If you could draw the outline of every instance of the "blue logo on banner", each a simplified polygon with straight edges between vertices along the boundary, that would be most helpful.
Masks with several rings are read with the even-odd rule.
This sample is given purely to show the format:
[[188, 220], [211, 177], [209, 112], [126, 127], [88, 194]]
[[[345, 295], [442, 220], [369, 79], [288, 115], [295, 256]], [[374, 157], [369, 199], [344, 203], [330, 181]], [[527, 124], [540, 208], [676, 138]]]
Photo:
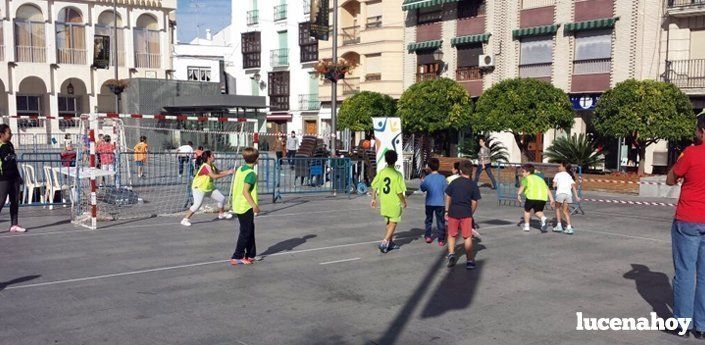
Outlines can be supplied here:
[[597, 103], [601, 95], [599, 94], [579, 94], [575, 95], [571, 95], [570, 98], [574, 110], [594, 110]]

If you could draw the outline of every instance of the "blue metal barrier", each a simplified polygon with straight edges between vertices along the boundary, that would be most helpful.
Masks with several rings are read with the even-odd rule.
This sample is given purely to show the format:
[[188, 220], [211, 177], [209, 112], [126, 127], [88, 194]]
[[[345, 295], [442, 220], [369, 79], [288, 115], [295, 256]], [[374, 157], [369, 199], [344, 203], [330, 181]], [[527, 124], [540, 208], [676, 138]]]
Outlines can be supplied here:
[[330, 193], [349, 193], [353, 192], [355, 187], [353, 183], [353, 164], [349, 158], [305, 158], [297, 157], [288, 159], [284, 158], [277, 160], [275, 167], [275, 192], [273, 202], [282, 199], [285, 194]]

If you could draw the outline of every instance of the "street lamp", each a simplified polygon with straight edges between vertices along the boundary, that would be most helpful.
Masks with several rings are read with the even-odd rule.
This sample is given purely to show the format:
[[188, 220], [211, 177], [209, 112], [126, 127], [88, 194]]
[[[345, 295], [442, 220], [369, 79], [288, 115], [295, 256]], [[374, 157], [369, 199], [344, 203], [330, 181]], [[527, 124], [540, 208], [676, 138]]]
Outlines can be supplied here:
[[433, 57], [436, 62], [442, 62], [443, 60], [443, 51], [439, 48], [433, 52]]
[[69, 95], [73, 95], [75, 90], [74, 91], [74, 87], [70, 81], [69, 84], [67, 86], [67, 92]]

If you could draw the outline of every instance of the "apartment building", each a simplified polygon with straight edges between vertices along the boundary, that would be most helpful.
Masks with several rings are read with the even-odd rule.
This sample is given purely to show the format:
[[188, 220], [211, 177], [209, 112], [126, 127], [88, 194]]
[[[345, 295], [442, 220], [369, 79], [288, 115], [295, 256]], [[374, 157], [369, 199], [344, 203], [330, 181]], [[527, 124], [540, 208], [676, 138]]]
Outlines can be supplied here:
[[[339, 1], [338, 14], [338, 57], [358, 64], [351, 74], [346, 76], [344, 80], [339, 81], [337, 99], [341, 101], [350, 96], [360, 91], [373, 91], [388, 95], [397, 100], [403, 91], [403, 75], [404, 71], [402, 63], [404, 57], [403, 44], [405, 15], [401, 8], [403, 0], [350, 0], [348, 1]], [[325, 120], [330, 119], [330, 103], [332, 99], [332, 91], [330, 82], [326, 81], [320, 83], [320, 97], [323, 104], [321, 115]], [[320, 50], [322, 58], [332, 58], [332, 40], [320, 42]]]
[[[114, 78], [113, 62], [117, 57], [119, 68], [119, 78], [169, 78], [171, 71], [171, 55], [175, 26], [173, 18], [177, 0], [117, 0], [117, 13], [113, 12], [113, 0], [52, 1], [46, 0], [9, 0], [0, 3], [0, 41], [0, 113], [19, 117], [9, 120], [13, 129], [22, 133], [59, 133], [75, 129], [77, 123], [72, 117], [93, 111], [110, 112], [115, 110], [115, 97], [104, 84], [109, 79]], [[94, 35], [104, 35], [114, 39], [114, 23], [117, 15], [117, 51], [111, 50], [110, 69], [100, 69], [93, 66]]]
[[[233, 47], [230, 35], [232, 30], [229, 26], [214, 34], [208, 28], [204, 37], [197, 37], [187, 43], [179, 43], [174, 46], [173, 60], [174, 72], [174, 79], [179, 80], [183, 80], [207, 82], [216, 82], [222, 84], [221, 93], [234, 93], [235, 89], [229, 92], [228, 87], [227, 78], [224, 74], [225, 60], [226, 56], [231, 56]], [[234, 85], [234, 79], [229, 81]]]
[[[619, 82], [629, 78], [644, 79], [657, 79], [659, 75], [659, 36], [663, 6], [660, 0], [527, 0], [505, 1], [467, 0], [405, 0], [402, 7], [406, 15], [404, 69], [404, 88], [418, 81], [441, 77], [455, 79], [466, 88], [472, 97], [478, 97], [485, 90], [501, 80], [518, 77], [535, 78], [547, 81], [569, 93], [575, 112], [576, 120], [571, 133], [591, 132], [590, 123], [595, 105], [603, 92]], [[665, 165], [667, 158], [667, 143], [651, 145], [647, 152], [647, 172], [651, 171], [651, 165]], [[618, 140], [608, 148], [607, 167], [616, 168], [626, 160], [625, 145]], [[541, 160], [543, 151], [561, 131], [541, 134], [531, 147], [537, 160]], [[508, 147], [511, 161], [520, 161], [520, 152], [512, 136], [506, 133], [496, 133], [497, 137]]]

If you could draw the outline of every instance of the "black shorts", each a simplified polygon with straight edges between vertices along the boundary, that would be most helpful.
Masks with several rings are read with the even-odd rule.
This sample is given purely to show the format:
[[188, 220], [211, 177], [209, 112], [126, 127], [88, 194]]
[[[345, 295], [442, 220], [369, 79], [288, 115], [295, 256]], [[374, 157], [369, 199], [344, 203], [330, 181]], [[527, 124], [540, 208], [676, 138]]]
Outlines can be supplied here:
[[537, 200], [533, 200], [527, 199], [524, 206], [524, 210], [529, 213], [532, 209], [536, 212], [543, 212], [546, 202], [547, 201]]

